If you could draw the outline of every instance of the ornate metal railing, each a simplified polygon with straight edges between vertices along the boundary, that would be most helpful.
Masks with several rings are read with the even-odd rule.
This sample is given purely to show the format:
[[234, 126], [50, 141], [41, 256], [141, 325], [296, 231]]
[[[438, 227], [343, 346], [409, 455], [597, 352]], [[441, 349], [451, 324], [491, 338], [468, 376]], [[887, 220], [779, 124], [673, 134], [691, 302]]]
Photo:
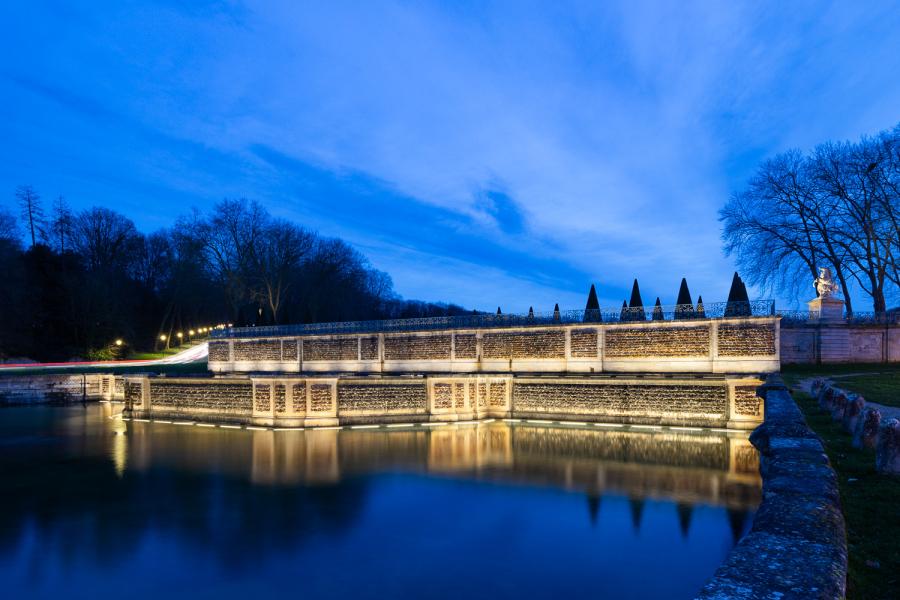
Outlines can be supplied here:
[[714, 319], [730, 317], [768, 316], [775, 315], [774, 300], [756, 300], [749, 302], [722, 302], [693, 305], [673, 305], [657, 307], [586, 310], [571, 310], [522, 314], [478, 314], [408, 319], [377, 320], [228, 328], [211, 332], [212, 338], [237, 338], [294, 336], [365, 333], [404, 332], [455, 329], [474, 329], [541, 326], [560, 324], [595, 323], [612, 323], [701, 319]]
[[[892, 311], [884, 312], [873, 312], [854, 312], [850, 315], [844, 315], [843, 322], [851, 324], [893, 324], [900, 323], [900, 313]], [[807, 310], [779, 310], [775, 313], [781, 317], [782, 326], [800, 325], [818, 321], [818, 315]]]

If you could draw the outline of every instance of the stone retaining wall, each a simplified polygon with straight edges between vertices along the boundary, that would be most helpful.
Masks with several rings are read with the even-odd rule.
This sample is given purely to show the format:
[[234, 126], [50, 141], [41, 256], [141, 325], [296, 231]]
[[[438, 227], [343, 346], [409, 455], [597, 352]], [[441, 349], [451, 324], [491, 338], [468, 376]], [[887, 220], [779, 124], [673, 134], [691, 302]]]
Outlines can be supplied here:
[[760, 470], [763, 480], [763, 501], [756, 514], [751, 531], [738, 545], [699, 594], [700, 599], [825, 598], [842, 599], [846, 593], [847, 550], [844, 525], [835, 473], [830, 466], [820, 439], [810, 429], [780, 378], [773, 377], [759, 390], [765, 401], [766, 411], [765, 422], [751, 434], [751, 441], [760, 453]]
[[722, 378], [666, 379], [585, 377], [544, 378], [501, 375], [425, 376], [421, 377], [318, 377], [170, 378], [128, 377], [124, 386], [127, 411], [137, 418], [193, 418], [289, 427], [368, 423], [451, 421], [506, 417], [655, 425], [673, 425], [753, 429], [763, 418], [761, 403], [748, 401], [746, 392], [761, 382], [751, 378]]
[[105, 374], [57, 374], [51, 375], [6, 376], [0, 377], [0, 405], [14, 405], [77, 402], [83, 400], [116, 400], [124, 398], [124, 387], [123, 378]]
[[210, 340], [209, 369], [215, 373], [262, 372], [299, 373], [410, 373], [637, 372], [758, 373], [774, 372], [780, 368], [779, 320], [776, 316], [727, 319], [519, 327], [496, 329], [374, 334], [370, 333], [337, 335], [224, 340]]
[[900, 362], [900, 329], [897, 325], [875, 324], [856, 324], [841, 322], [826, 322], [822, 323], [783, 324], [780, 330], [781, 360], [786, 364], [792, 364]]

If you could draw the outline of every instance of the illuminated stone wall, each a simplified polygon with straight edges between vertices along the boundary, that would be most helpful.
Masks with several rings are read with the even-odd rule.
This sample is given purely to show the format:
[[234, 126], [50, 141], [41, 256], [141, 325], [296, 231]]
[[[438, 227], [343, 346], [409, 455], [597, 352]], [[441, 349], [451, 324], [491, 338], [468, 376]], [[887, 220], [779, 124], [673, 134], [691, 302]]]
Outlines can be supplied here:
[[153, 407], [189, 412], [193, 409], [199, 409], [227, 414], [232, 413], [249, 416], [253, 410], [251, 380], [232, 380], [228, 381], [154, 378], [149, 380], [151, 402]]
[[561, 330], [545, 330], [541, 331], [535, 331], [484, 333], [482, 339], [483, 357], [490, 359], [532, 359], [565, 358], [565, 332]]
[[385, 336], [384, 343], [384, 360], [407, 361], [432, 360], [450, 360], [451, 337], [448, 333], [439, 335], [397, 335]]
[[763, 419], [763, 405], [755, 395], [756, 379], [705, 378], [701, 379], [639, 379], [584, 377], [542, 378], [501, 375], [437, 375], [426, 377], [345, 377], [341, 378], [251, 377], [244, 379], [189, 379], [130, 377], [124, 382], [126, 408], [141, 416], [176, 416], [185, 415], [260, 424], [299, 426], [430, 421], [458, 421], [486, 418], [515, 418], [651, 425], [676, 425], [751, 429]]
[[775, 353], [775, 330], [774, 325], [732, 325], [723, 323], [718, 328], [718, 352], [720, 356], [745, 356], [770, 355]]
[[[435, 332], [288, 337], [258, 340], [213, 341], [210, 346], [209, 369], [217, 373], [245, 372], [362, 373], [488, 373], [544, 372], [548, 373], [617, 372], [762, 373], [777, 371], [780, 366], [779, 324], [776, 316], [711, 320], [566, 325]], [[860, 356], [874, 354], [877, 340], [856, 336]]]
[[725, 385], [704, 385], [681, 382], [670, 384], [653, 384], [636, 382], [616, 383], [607, 381], [592, 383], [570, 383], [560, 380], [548, 382], [527, 379], [525, 383], [517, 380], [513, 388], [513, 405], [515, 414], [528, 417], [561, 416], [599, 420], [613, 419], [617, 422], [657, 424], [663, 422], [690, 425], [725, 426], [727, 422], [728, 394]]
[[704, 356], [710, 354], [710, 331], [708, 327], [645, 327], [618, 328], [607, 331], [606, 338], [605, 357], [667, 357]]

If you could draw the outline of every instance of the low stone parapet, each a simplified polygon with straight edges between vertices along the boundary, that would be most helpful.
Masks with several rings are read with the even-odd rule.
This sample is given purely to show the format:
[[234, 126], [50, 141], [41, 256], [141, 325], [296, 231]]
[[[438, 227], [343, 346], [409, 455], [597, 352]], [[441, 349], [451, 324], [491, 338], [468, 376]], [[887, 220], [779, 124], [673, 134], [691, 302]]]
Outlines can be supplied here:
[[846, 592], [847, 552], [844, 520], [841, 510], [835, 471], [831, 468], [820, 439], [807, 425], [799, 409], [778, 376], [774, 376], [759, 390], [766, 404], [766, 421], [753, 432], [750, 440], [760, 453], [760, 470], [763, 480], [763, 501], [757, 512], [750, 533], [739, 543], [698, 596], [702, 599], [825, 598], [843, 598]]

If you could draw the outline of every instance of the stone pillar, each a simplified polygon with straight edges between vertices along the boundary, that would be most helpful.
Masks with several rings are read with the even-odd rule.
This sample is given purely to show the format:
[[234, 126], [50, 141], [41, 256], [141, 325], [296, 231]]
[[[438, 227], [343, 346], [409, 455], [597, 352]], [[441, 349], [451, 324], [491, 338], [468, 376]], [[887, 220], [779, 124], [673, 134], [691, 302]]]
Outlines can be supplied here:
[[307, 379], [306, 384], [307, 402], [305, 426], [338, 426], [337, 409], [337, 379], [314, 378], [316, 379]]

